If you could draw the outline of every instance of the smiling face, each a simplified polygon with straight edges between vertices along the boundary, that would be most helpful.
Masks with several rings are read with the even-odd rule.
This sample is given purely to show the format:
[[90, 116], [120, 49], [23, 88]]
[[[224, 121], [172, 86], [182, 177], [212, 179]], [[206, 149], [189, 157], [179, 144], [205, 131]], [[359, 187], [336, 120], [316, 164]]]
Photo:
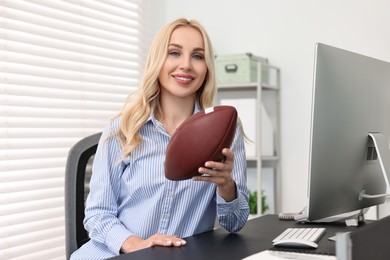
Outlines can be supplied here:
[[195, 101], [196, 92], [202, 85], [205, 79], [207, 72], [207, 66], [205, 60], [205, 50], [203, 38], [199, 31], [189, 26], [183, 26], [175, 29], [172, 33], [168, 47], [168, 54], [163, 66], [159, 74], [159, 80], [161, 87], [161, 93], [162, 97], [170, 96], [180, 98], [189, 98]]

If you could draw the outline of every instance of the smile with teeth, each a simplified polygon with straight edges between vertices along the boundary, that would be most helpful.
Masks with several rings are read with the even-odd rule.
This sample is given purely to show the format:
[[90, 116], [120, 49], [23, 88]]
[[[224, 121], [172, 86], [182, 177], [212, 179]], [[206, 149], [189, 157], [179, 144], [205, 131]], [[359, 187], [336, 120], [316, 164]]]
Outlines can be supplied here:
[[190, 81], [192, 79], [188, 78], [180, 77], [174, 77], [177, 79], [186, 81]]
[[184, 82], [189, 82], [193, 80], [193, 77], [187, 76], [175, 75], [173, 76], [176, 80]]

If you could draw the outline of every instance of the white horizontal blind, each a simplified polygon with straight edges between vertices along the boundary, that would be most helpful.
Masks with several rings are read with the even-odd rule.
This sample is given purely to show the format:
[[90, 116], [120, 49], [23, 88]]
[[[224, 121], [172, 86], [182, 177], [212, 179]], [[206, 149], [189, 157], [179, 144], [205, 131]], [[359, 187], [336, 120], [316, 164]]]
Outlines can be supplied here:
[[65, 259], [64, 192], [64, 173], [67, 154], [71, 146], [83, 137], [101, 131], [110, 118], [120, 110], [127, 95], [137, 87], [144, 60], [145, 30], [147, 3], [143, 1], [109, 0], [0, 0], [0, 255], [0, 259]]

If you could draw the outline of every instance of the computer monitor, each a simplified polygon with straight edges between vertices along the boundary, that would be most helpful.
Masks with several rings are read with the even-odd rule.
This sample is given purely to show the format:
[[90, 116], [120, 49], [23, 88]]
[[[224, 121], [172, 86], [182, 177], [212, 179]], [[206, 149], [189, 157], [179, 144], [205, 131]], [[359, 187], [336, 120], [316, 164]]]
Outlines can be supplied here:
[[390, 155], [389, 147], [390, 131], [390, 63], [379, 60], [327, 45], [318, 43], [315, 49], [314, 84], [312, 110], [309, 169], [309, 178], [307, 220], [315, 222], [326, 222], [333, 221], [365, 208], [383, 203], [389, 187]]

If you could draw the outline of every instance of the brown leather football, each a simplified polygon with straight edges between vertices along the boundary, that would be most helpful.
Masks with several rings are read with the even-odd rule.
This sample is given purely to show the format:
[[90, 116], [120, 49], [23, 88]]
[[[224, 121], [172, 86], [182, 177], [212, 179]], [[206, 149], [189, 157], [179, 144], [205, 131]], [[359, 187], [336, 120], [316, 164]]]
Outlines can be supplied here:
[[197, 169], [204, 165], [206, 161], [221, 161], [225, 158], [222, 154], [222, 148], [229, 148], [233, 140], [235, 133], [237, 118], [237, 112], [235, 108], [231, 106], [215, 106], [196, 113], [183, 122], [177, 129], [171, 138], [166, 150], [165, 169], [165, 175], [168, 180], [184, 180], [189, 179], [200, 174]]

